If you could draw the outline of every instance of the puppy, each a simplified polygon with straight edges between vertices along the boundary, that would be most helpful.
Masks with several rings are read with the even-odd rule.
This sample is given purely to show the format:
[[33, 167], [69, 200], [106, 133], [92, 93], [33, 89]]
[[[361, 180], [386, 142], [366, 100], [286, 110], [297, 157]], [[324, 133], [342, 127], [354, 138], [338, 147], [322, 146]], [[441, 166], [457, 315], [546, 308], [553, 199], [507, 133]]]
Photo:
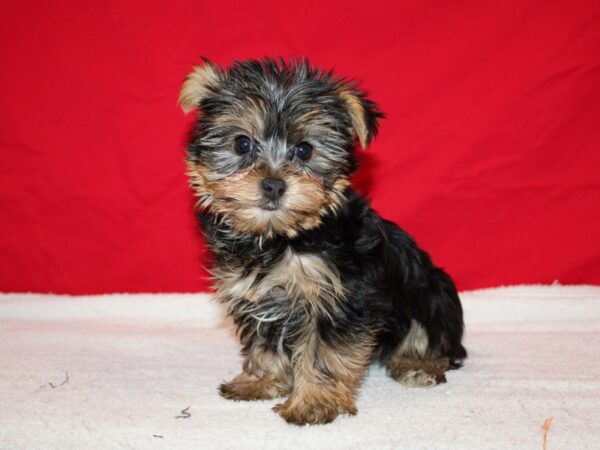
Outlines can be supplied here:
[[288, 422], [299, 425], [330, 423], [340, 414], [356, 414], [355, 398], [368, 365], [375, 360], [385, 366], [390, 377], [406, 386], [432, 386], [445, 381], [444, 371], [460, 366], [467, 353], [461, 343], [463, 331], [462, 308], [452, 279], [434, 264], [408, 234], [373, 211], [368, 202], [353, 190], [349, 178], [357, 168], [355, 140], [365, 149], [376, 134], [381, 112], [355, 84], [309, 65], [306, 60], [265, 59], [238, 62], [223, 70], [206, 60], [188, 75], [180, 92], [180, 103], [185, 112], [197, 108], [200, 112], [188, 149], [187, 161], [192, 188], [198, 198], [199, 218], [214, 258], [214, 286], [218, 299], [225, 303], [239, 331], [244, 359], [242, 373], [220, 386], [221, 396], [239, 401], [288, 397], [273, 409]]

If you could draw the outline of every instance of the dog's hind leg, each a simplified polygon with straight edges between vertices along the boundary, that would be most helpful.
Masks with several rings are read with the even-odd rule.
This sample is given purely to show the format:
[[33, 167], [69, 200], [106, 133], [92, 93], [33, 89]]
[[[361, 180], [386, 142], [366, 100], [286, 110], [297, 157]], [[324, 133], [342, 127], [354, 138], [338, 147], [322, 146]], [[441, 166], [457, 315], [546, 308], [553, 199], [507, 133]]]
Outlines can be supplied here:
[[441, 356], [437, 352], [430, 350], [428, 336], [424, 328], [420, 323], [413, 319], [408, 333], [398, 346], [393, 354], [386, 364], [387, 373], [395, 380], [408, 387], [422, 387], [433, 386], [446, 381], [444, 372], [450, 368], [450, 362], [449, 358]]
[[387, 271], [386, 284], [386, 291], [391, 293], [394, 312], [388, 316], [387, 328], [393, 336], [383, 359], [389, 375], [403, 384], [410, 386], [432, 386], [445, 381], [444, 372], [449, 369], [459, 368], [467, 354], [461, 343], [464, 329], [462, 307], [453, 281], [444, 271], [433, 264], [428, 254], [419, 249], [414, 241], [405, 233], [390, 223], [386, 223], [389, 246], [386, 256], [385, 266]]
[[386, 363], [387, 371], [390, 376], [404, 385], [412, 387], [423, 386], [433, 386], [446, 381], [445, 371], [460, 367], [467, 353], [461, 343], [463, 331], [462, 309], [452, 281], [441, 269], [431, 268], [429, 274], [428, 282], [412, 289], [410, 297], [412, 301], [411, 307], [412, 315], [409, 330], [399, 343]]

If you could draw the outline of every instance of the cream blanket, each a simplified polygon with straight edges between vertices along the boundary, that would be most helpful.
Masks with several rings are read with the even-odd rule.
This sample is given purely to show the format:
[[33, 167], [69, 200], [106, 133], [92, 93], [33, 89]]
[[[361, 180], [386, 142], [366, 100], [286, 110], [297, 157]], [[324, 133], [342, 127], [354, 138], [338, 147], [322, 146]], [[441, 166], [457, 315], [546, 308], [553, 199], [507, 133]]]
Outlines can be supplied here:
[[224, 400], [217, 393], [217, 384], [240, 371], [239, 346], [221, 306], [211, 301], [208, 294], [117, 295], [86, 297], [14, 294], [0, 294], [0, 449], [106, 449], [111, 448], [156, 449], [280, 449], [287, 448], [316, 449], [543, 449], [545, 438], [548, 449], [600, 449], [600, 286], [519, 286], [462, 293], [466, 325], [465, 344], [470, 354], [463, 369], [447, 373], [448, 383], [432, 388], [408, 389], [389, 379], [380, 367], [371, 367], [358, 400], [359, 414], [354, 417], [341, 417], [331, 425], [298, 427], [287, 424], [269, 409], [277, 402], [235, 402]]

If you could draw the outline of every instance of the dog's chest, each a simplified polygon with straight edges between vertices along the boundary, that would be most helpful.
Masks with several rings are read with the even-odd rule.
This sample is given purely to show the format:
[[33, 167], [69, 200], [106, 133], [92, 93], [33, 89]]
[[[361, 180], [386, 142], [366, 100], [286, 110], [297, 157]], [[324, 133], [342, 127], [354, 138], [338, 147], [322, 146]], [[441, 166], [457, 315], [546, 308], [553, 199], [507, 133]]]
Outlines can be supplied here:
[[217, 294], [221, 300], [228, 301], [244, 299], [256, 303], [263, 301], [277, 293], [284, 292], [288, 300], [293, 303], [300, 301], [315, 304], [334, 301], [343, 295], [343, 291], [338, 272], [334, 265], [321, 256], [316, 254], [295, 252], [288, 247], [280, 257], [268, 267], [256, 267], [249, 270], [245, 267], [227, 268], [217, 268], [215, 272]]

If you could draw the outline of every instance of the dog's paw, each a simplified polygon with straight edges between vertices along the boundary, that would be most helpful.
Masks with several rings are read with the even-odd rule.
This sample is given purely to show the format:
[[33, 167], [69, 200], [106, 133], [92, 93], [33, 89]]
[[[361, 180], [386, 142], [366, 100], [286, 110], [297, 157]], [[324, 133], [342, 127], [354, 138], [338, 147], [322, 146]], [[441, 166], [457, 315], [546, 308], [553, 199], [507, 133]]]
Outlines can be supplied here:
[[445, 376], [442, 371], [437, 373], [420, 369], [416, 370], [409, 370], [396, 379], [403, 385], [407, 387], [430, 387], [435, 386], [441, 383], [447, 382]]
[[220, 395], [227, 399], [248, 401], [255, 400], [263, 400], [281, 397], [289, 394], [289, 390], [282, 384], [266, 378], [261, 379], [245, 373], [242, 373], [229, 382], [222, 383], [219, 388]]
[[296, 396], [292, 396], [283, 403], [277, 405], [272, 409], [279, 414], [286, 422], [300, 426], [310, 424], [326, 424], [332, 422], [340, 414], [356, 415], [357, 409], [353, 402], [344, 404], [330, 399], [321, 398], [306, 399]]
[[450, 366], [448, 358], [442, 358], [427, 360], [420, 360], [405, 358], [394, 358], [388, 365], [387, 371], [390, 376], [403, 385], [407, 387], [432, 387], [446, 382], [445, 372]]

